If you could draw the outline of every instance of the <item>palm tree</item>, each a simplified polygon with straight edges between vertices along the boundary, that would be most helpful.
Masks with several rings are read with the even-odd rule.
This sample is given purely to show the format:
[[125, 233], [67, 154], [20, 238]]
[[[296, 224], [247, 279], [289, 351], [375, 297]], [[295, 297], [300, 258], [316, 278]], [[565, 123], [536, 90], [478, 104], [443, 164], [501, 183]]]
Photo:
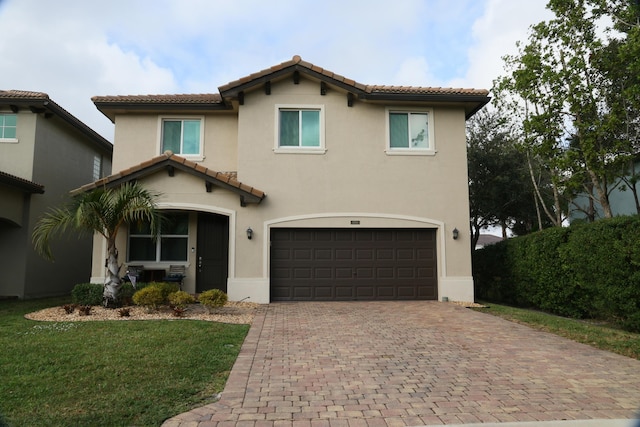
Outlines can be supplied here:
[[118, 232], [123, 225], [141, 222], [149, 222], [152, 236], [158, 236], [162, 215], [156, 207], [156, 200], [159, 194], [151, 192], [140, 185], [135, 183], [126, 183], [119, 187], [113, 188], [100, 188], [75, 195], [65, 206], [51, 209], [37, 222], [32, 235], [32, 240], [36, 251], [47, 259], [53, 260], [49, 242], [52, 237], [72, 229], [82, 234], [87, 233], [98, 233], [105, 237], [107, 244], [107, 250], [108, 258], [106, 263], [107, 275], [104, 286], [104, 300], [105, 306], [115, 301], [121, 284], [119, 273], [121, 267], [118, 263], [118, 252], [116, 246], [116, 240]]

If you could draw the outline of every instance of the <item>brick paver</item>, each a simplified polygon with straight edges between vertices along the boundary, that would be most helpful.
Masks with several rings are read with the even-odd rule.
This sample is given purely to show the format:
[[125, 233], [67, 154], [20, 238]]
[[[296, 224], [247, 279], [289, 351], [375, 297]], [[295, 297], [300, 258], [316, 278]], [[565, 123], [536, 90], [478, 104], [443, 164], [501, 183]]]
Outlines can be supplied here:
[[452, 304], [433, 302], [383, 302], [271, 303], [260, 308], [231, 373], [220, 401], [174, 417], [164, 423], [164, 427], [246, 426], [251, 427], [379, 427], [498, 422], [633, 418], [640, 407], [640, 361], [616, 355]]

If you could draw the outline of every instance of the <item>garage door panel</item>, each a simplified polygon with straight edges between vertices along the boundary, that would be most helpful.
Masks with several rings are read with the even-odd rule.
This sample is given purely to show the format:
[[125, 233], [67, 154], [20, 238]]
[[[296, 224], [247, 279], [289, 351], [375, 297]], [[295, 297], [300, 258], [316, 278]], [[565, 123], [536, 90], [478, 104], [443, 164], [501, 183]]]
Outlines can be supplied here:
[[375, 259], [374, 256], [374, 250], [370, 248], [366, 248], [368, 249], [356, 249], [355, 255], [357, 260], [360, 261], [371, 261]]
[[293, 293], [294, 299], [299, 300], [311, 300], [313, 295], [313, 288], [310, 286], [301, 286], [299, 287], [295, 287]]
[[351, 279], [353, 275], [353, 271], [352, 268], [336, 268], [335, 271], [335, 275], [336, 279]]
[[357, 280], [361, 280], [372, 279], [375, 277], [373, 268], [357, 268], [355, 271]]
[[319, 300], [317, 299], [332, 300], [333, 298], [333, 287], [331, 286], [315, 286], [314, 289], [314, 299]]
[[335, 289], [335, 298], [338, 299], [345, 299], [350, 300], [354, 298], [354, 291], [355, 291], [353, 286], [336, 286]]
[[271, 229], [271, 290], [272, 300], [339, 300], [378, 299], [382, 300], [405, 299], [437, 299], [436, 242], [434, 229]]
[[410, 248], [398, 248], [396, 251], [396, 259], [399, 261], [408, 261], [406, 260], [412, 261], [416, 259], [416, 255], [414, 250]]
[[353, 260], [354, 258], [352, 249], [336, 249], [335, 252], [335, 259], [338, 260]]
[[321, 249], [315, 249], [314, 252], [314, 259], [317, 260], [324, 260], [329, 261], [333, 259], [333, 251], [329, 248], [325, 248]]
[[379, 279], [393, 279], [395, 270], [393, 268], [389, 267], [384, 267], [382, 268], [377, 268], [376, 271], [376, 277]]
[[356, 289], [356, 297], [357, 299], [366, 300], [374, 299], [375, 295], [375, 288], [372, 286], [357, 286]]
[[314, 277], [317, 279], [332, 279], [334, 278], [333, 273], [333, 268], [324, 267], [322, 268], [315, 268], [314, 273]]
[[312, 277], [312, 272], [311, 268], [298, 268], [294, 269], [293, 279], [296, 280], [311, 279]]
[[311, 260], [312, 258], [312, 250], [310, 249], [294, 249], [293, 254], [294, 260], [298, 261], [303, 260]]

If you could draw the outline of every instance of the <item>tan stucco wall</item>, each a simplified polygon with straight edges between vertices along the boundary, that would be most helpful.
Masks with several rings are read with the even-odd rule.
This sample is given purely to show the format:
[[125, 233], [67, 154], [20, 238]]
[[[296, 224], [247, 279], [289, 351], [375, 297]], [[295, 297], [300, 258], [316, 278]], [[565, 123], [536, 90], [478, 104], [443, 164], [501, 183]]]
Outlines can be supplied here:
[[[303, 80], [298, 86], [286, 81], [273, 86], [270, 97], [258, 92], [247, 95], [239, 116], [239, 181], [257, 186], [269, 195], [262, 205], [239, 218], [239, 229], [251, 224], [254, 230], [266, 223], [270, 226], [282, 226], [287, 223], [272, 223], [275, 219], [294, 216], [319, 217], [297, 225], [351, 227], [351, 219], [360, 220], [360, 227], [374, 227], [378, 223], [393, 226], [438, 228], [440, 241], [438, 269], [442, 279], [457, 277], [472, 283], [468, 230], [468, 194], [464, 110], [435, 108], [434, 113], [436, 156], [399, 156], [386, 154], [386, 106], [358, 102], [348, 108], [345, 94], [334, 90], [321, 97], [318, 84]], [[275, 134], [275, 104], [297, 104], [324, 105], [325, 112], [326, 154], [274, 154]], [[248, 259], [247, 265], [238, 265], [238, 272], [249, 277], [257, 277], [256, 262], [268, 245], [260, 241], [265, 235], [257, 235], [243, 253], [243, 259]], [[454, 241], [450, 236], [454, 227], [461, 231], [461, 237]], [[239, 250], [244, 246], [242, 240], [238, 245]], [[348, 217], [340, 214], [356, 213]], [[261, 270], [269, 267], [263, 263]]]
[[[217, 114], [207, 116], [205, 122], [205, 159], [201, 162], [205, 167], [222, 171], [237, 170], [239, 181], [264, 191], [268, 197], [260, 204], [241, 207], [237, 194], [217, 188], [206, 194], [203, 181], [179, 171], [171, 178], [163, 171], [142, 181], [162, 193], [160, 207], [221, 213], [230, 217], [229, 295], [233, 300], [251, 296], [251, 301], [269, 302], [269, 231], [272, 227], [390, 227], [433, 228], [437, 230], [438, 248], [439, 297], [468, 301], [473, 299], [473, 285], [468, 227], [468, 191], [464, 110], [460, 108], [444, 108], [432, 105], [433, 110], [435, 155], [403, 156], [386, 154], [386, 105], [357, 102], [348, 108], [346, 94], [334, 89], [321, 97], [318, 83], [303, 79], [296, 86], [289, 79], [272, 84], [271, 96], [260, 90], [248, 93], [237, 117]], [[322, 154], [286, 154], [274, 152], [275, 142], [276, 104], [301, 105], [322, 105], [325, 113], [326, 152]], [[159, 117], [132, 115], [116, 118], [114, 172], [145, 161], [159, 154]], [[193, 263], [190, 257], [186, 290], [195, 289]], [[104, 263], [103, 257], [94, 267], [92, 274], [97, 282], [103, 277]], [[250, 226], [254, 231], [253, 240], [247, 240], [245, 231]], [[126, 252], [125, 232], [119, 246], [121, 254]], [[460, 238], [454, 241], [451, 237], [453, 228], [460, 230]], [[360, 221], [360, 225], [352, 225], [350, 221]]]
[[[160, 138], [161, 132], [161, 117], [175, 117], [182, 118], [191, 116], [167, 113], [160, 116], [156, 115], [145, 115], [141, 114], [121, 116], [116, 116], [115, 138], [113, 162], [113, 170], [116, 172], [148, 160], [162, 154]], [[215, 115], [201, 116], [194, 117], [204, 117], [204, 142], [203, 153], [204, 159], [198, 158], [193, 159], [207, 165], [211, 169], [222, 172], [236, 171], [238, 167], [237, 160], [237, 116], [230, 113], [220, 113]]]

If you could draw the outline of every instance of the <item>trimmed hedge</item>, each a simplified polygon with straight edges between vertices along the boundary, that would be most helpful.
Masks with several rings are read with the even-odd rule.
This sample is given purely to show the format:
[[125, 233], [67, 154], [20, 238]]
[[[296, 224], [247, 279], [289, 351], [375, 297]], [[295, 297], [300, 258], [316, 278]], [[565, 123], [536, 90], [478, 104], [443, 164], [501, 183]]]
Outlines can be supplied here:
[[640, 216], [600, 220], [592, 224], [580, 223], [567, 228], [552, 228], [528, 235], [507, 240], [474, 252], [473, 257], [475, 292], [478, 299], [534, 308], [569, 317], [602, 319], [613, 322], [631, 331], [640, 331]]
[[98, 305], [102, 305], [104, 288], [102, 284], [87, 283], [75, 284], [71, 292], [71, 298], [73, 303], [79, 305], [91, 306]]

